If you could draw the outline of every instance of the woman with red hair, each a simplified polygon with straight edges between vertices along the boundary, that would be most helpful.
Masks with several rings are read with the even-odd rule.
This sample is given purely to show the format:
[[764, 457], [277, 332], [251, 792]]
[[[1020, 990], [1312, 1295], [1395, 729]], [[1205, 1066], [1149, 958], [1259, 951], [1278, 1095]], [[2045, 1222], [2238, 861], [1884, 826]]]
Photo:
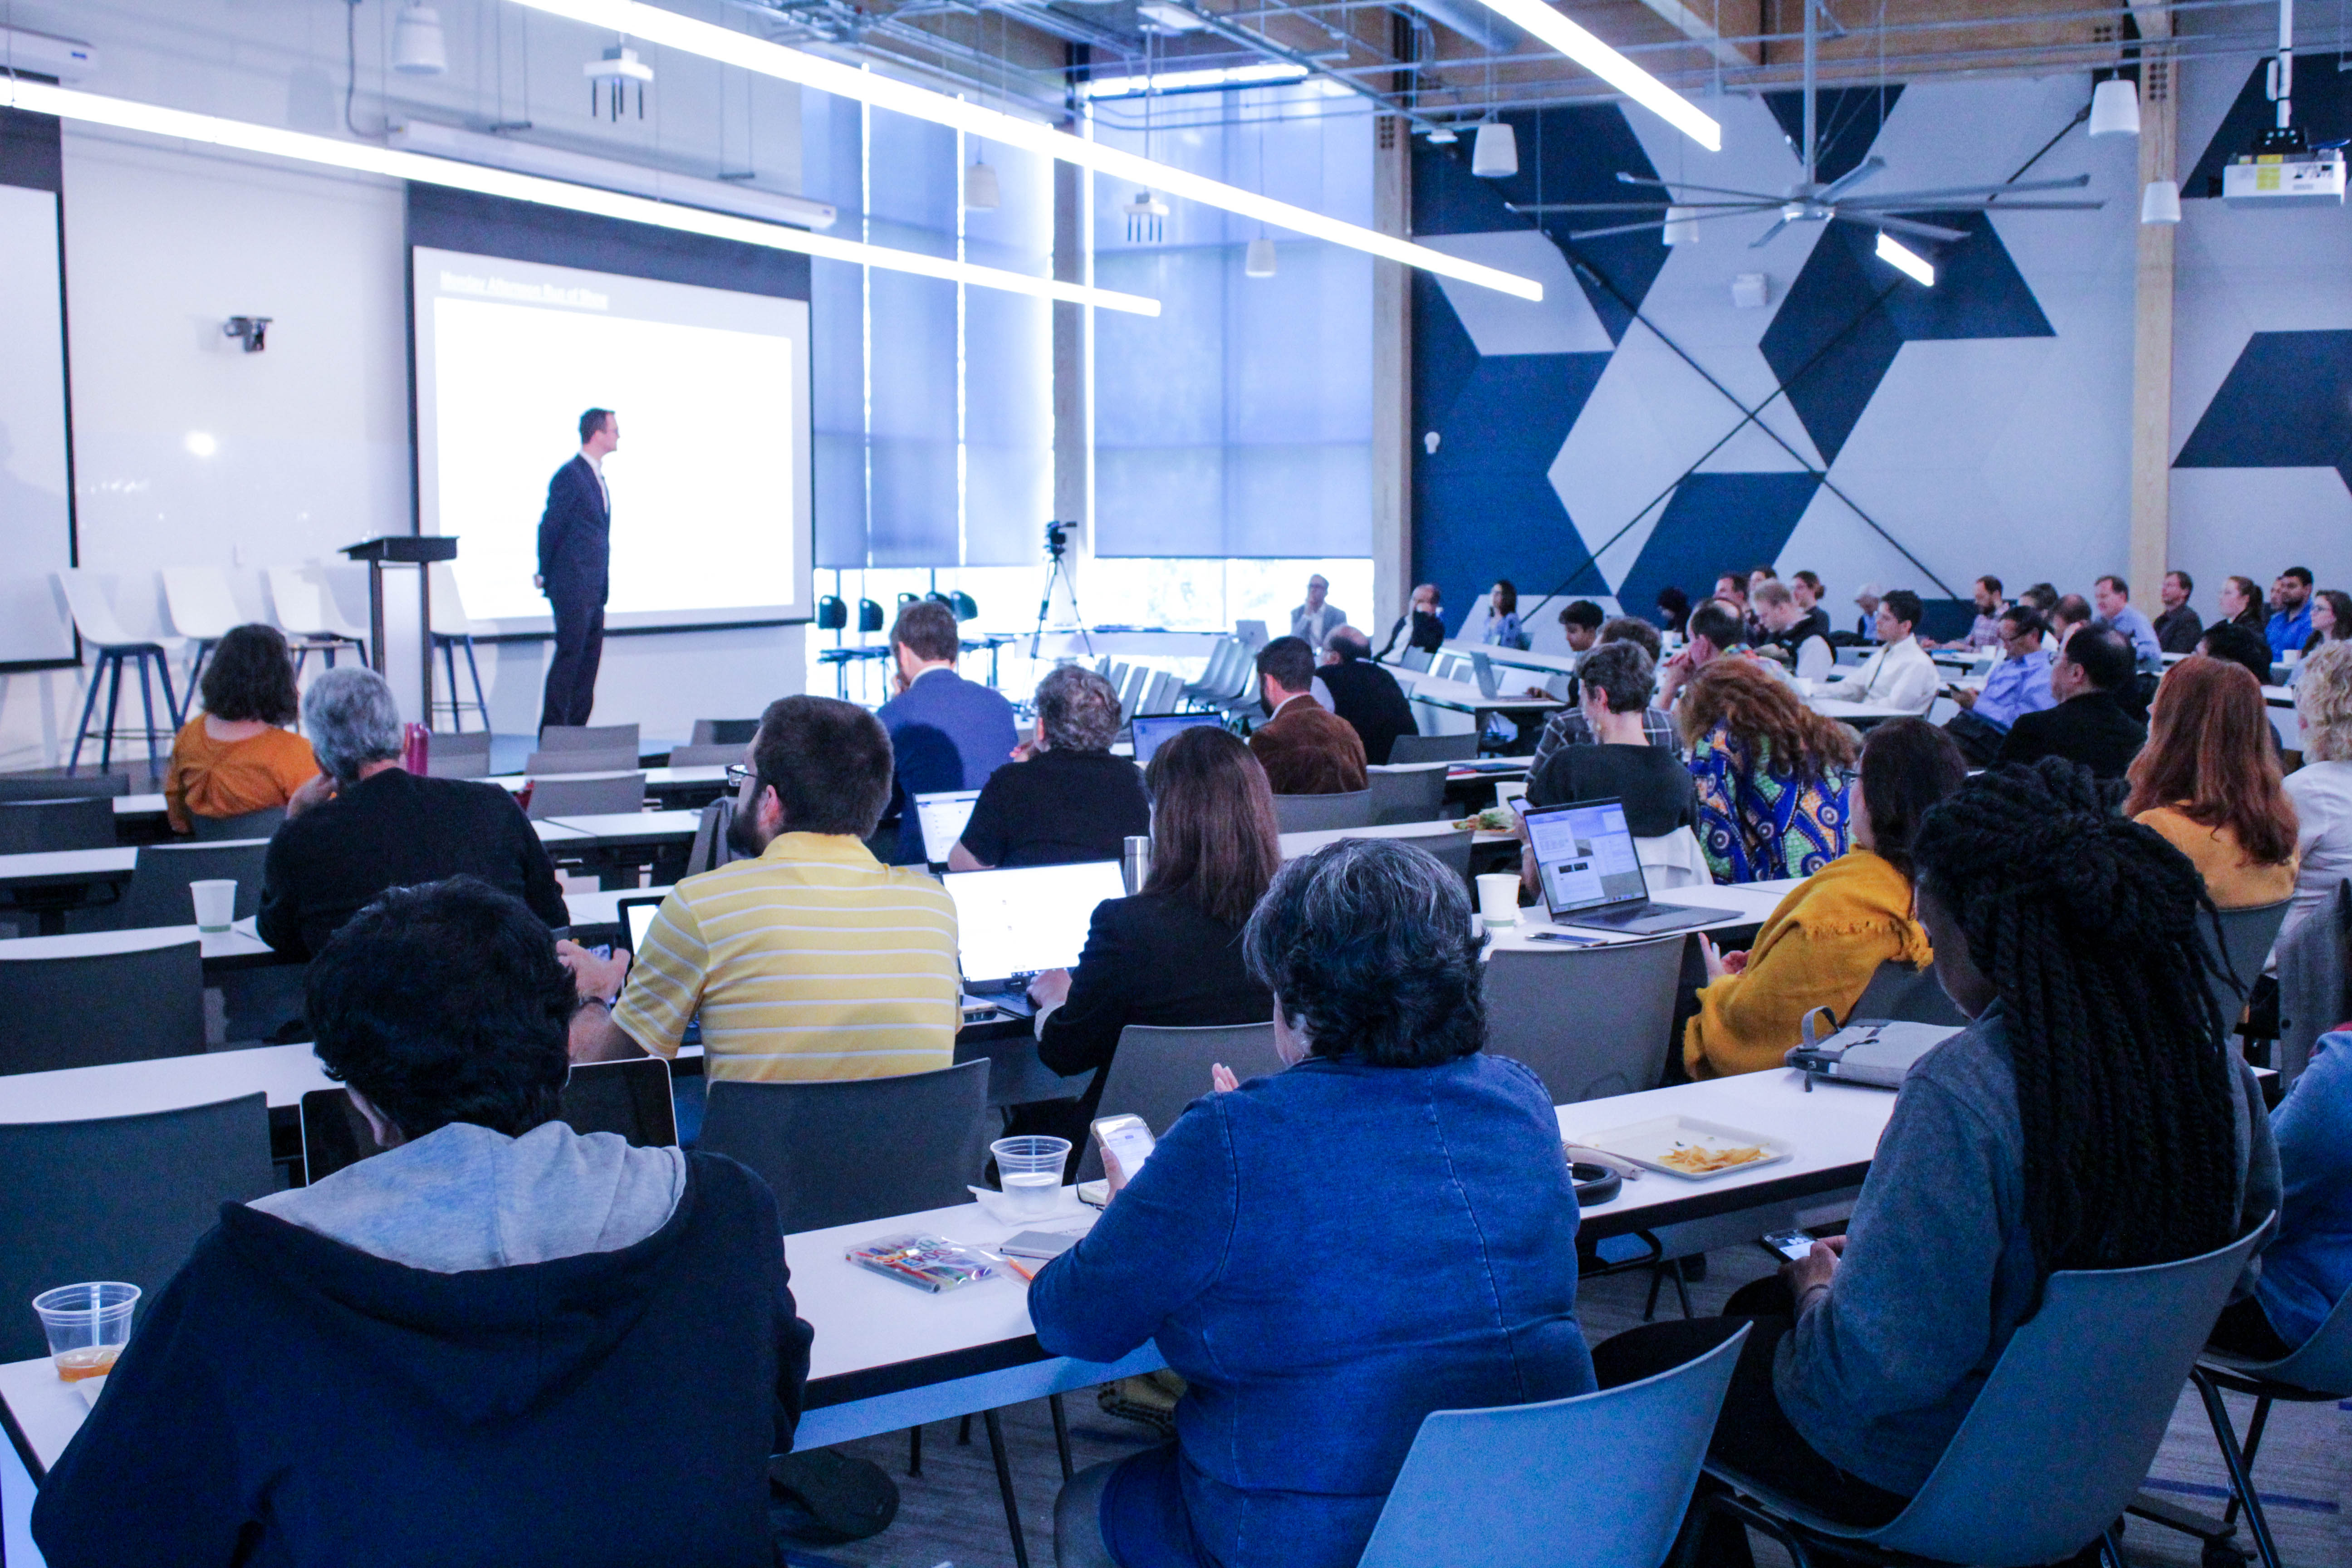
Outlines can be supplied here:
[[2298, 865], [2296, 813], [2284, 790], [2262, 689], [2249, 671], [2234, 663], [2199, 655], [2180, 661], [2164, 677], [2152, 705], [2149, 739], [2127, 772], [2131, 789], [2125, 814], [2160, 834], [2195, 863], [2216, 906], [2225, 909], [2272, 904], [2293, 895]]

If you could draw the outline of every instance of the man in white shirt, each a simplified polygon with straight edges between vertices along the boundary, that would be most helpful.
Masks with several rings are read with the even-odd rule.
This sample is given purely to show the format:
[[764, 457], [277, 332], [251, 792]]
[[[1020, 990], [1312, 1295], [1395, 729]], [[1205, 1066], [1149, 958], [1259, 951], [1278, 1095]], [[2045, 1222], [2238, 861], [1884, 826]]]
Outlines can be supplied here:
[[1884, 595], [1876, 609], [1874, 628], [1882, 647], [1852, 673], [1823, 682], [1818, 691], [1819, 699], [1898, 709], [1924, 715], [1933, 703], [1940, 685], [1940, 677], [1927, 652], [1920, 647], [1913, 633], [1925, 612], [1917, 594], [1898, 588]]
[[1328, 583], [1321, 574], [1313, 574], [1308, 580], [1306, 603], [1292, 611], [1291, 635], [1307, 642], [1310, 649], [1321, 647], [1331, 631], [1348, 623], [1346, 612], [1327, 602]]

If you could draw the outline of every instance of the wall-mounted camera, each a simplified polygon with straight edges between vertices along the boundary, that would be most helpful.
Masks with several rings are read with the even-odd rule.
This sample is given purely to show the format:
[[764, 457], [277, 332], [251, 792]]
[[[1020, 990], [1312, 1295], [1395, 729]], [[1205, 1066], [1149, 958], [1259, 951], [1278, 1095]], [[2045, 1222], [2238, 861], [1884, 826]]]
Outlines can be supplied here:
[[266, 332], [273, 319], [268, 317], [239, 315], [228, 319], [222, 329], [224, 335], [239, 340], [246, 353], [260, 353], [266, 348]]

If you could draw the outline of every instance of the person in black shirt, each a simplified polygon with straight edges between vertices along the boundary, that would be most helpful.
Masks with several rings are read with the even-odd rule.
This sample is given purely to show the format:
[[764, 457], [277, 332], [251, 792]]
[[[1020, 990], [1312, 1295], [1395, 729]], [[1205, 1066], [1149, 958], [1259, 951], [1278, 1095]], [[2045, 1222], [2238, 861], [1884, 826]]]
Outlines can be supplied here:
[[1582, 710], [1598, 744], [1562, 746], [1552, 752], [1530, 777], [1527, 799], [1533, 807], [1615, 797], [1623, 802], [1629, 828], [1636, 837], [1657, 837], [1696, 824], [1697, 804], [1694, 779], [1675, 750], [1650, 744], [1643, 721], [1655, 685], [1654, 662], [1643, 649], [1630, 641], [1604, 643], [1586, 656], [1580, 668]]
[[1204, 726], [1181, 731], [1156, 752], [1146, 774], [1154, 805], [1151, 873], [1140, 893], [1097, 904], [1077, 969], [1048, 971], [1032, 983], [1040, 1060], [1064, 1077], [1099, 1068], [1069, 1121], [1082, 1132], [1094, 1112], [1121, 1032], [1127, 1026], [1201, 1026], [1265, 1022], [1272, 1016], [1272, 994], [1245, 972], [1239, 942], [1243, 926], [1282, 862], [1271, 795], [1264, 771], [1243, 742], [1221, 729]]
[[1394, 677], [1370, 659], [1369, 637], [1350, 626], [1335, 628], [1327, 639], [1327, 660], [1317, 672], [1331, 696], [1334, 711], [1356, 730], [1362, 742], [1368, 763], [1386, 764], [1396, 737], [1420, 732], [1410, 703]]
[[2187, 572], [2175, 570], [2166, 573], [2159, 594], [2164, 608], [2152, 624], [2163, 653], [2186, 654], [2194, 653], [2205, 629], [2200, 616], [2189, 605], [2194, 581]]
[[2147, 727], [2126, 708], [2119, 694], [2135, 678], [2137, 657], [2130, 641], [2114, 628], [2086, 625], [2070, 634], [2052, 668], [2051, 685], [2060, 702], [2053, 709], [2018, 716], [1999, 752], [1999, 763], [2031, 763], [2056, 755], [2083, 765], [2101, 781], [2121, 780], [2147, 740]]
[[571, 920], [550, 858], [527, 817], [504, 788], [484, 783], [415, 776], [401, 769], [402, 721], [387, 682], [370, 669], [347, 667], [324, 673], [303, 700], [303, 721], [322, 773], [295, 792], [267, 852], [257, 928], [263, 942], [282, 953], [307, 959], [320, 951], [338, 928], [386, 889], [470, 875], [522, 900], [549, 928], [565, 928]]
[[1149, 834], [1151, 814], [1140, 773], [1132, 763], [1108, 751], [1121, 724], [1118, 693], [1101, 675], [1077, 665], [1066, 665], [1050, 671], [1036, 688], [1034, 739], [1016, 751], [1014, 761], [991, 773], [947, 862], [952, 871], [1118, 859], [1126, 837]]
[[[1398, 617], [1379, 654], [1374, 656], [1375, 663], [1387, 659], [1392, 652], [1420, 651], [1433, 654], [1443, 646], [1445, 636], [1438, 587], [1426, 583], [1414, 588], [1408, 614]], [[1406, 637], [1404, 649], [1397, 649], [1400, 637]]]

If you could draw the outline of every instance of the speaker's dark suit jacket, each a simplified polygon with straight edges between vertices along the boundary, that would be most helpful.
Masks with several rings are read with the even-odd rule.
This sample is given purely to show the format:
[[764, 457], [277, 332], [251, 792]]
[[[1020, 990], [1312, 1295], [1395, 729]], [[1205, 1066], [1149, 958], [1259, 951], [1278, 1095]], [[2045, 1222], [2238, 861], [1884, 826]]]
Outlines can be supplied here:
[[538, 571], [551, 602], [561, 607], [603, 605], [608, 595], [610, 512], [596, 472], [585, 457], [576, 457], [558, 469], [551, 480], [538, 535]]

